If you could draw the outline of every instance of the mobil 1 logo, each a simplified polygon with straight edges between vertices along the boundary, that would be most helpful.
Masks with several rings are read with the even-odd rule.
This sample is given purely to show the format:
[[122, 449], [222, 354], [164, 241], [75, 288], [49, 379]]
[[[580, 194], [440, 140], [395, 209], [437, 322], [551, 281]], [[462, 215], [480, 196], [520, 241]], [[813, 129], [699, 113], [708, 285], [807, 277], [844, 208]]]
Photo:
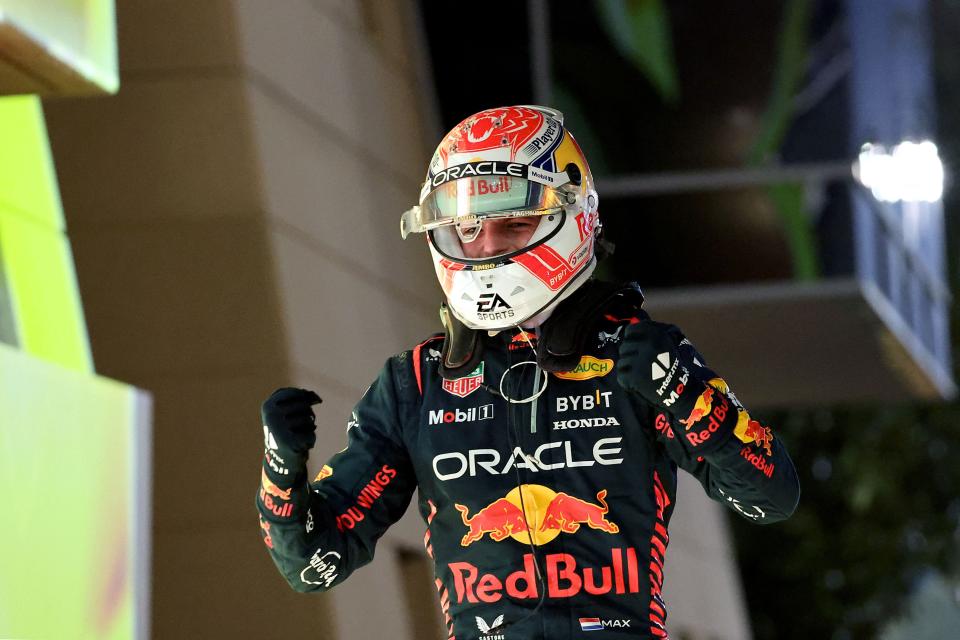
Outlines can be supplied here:
[[472, 422], [492, 419], [494, 414], [494, 407], [492, 403], [476, 407], [470, 407], [466, 409], [459, 409], [447, 410], [439, 409], [429, 411], [428, 422], [431, 425]]

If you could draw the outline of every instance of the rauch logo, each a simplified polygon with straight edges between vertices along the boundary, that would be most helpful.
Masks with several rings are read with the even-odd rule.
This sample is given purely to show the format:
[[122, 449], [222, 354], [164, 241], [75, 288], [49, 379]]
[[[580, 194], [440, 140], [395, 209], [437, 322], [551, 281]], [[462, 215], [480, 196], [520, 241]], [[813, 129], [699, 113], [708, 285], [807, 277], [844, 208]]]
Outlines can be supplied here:
[[614, 364], [612, 359], [598, 359], [593, 356], [583, 356], [578, 364], [572, 371], [566, 372], [555, 372], [554, 374], [557, 378], [572, 380], [584, 380], [606, 376], [612, 369]]

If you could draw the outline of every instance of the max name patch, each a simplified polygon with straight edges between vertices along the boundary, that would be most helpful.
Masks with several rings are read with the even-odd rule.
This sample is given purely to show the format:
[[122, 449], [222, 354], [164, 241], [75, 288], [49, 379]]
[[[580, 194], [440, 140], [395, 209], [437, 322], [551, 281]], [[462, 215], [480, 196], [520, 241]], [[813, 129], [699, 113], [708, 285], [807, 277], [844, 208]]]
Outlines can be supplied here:
[[554, 374], [557, 378], [572, 380], [585, 380], [597, 377], [601, 377], [605, 376], [613, 370], [614, 363], [612, 359], [598, 359], [592, 356], [583, 356], [578, 364], [572, 371], [566, 372], [555, 372]]
[[472, 372], [466, 376], [453, 380], [443, 380], [442, 384], [442, 388], [449, 393], [459, 397], [464, 398], [478, 389], [479, 389], [483, 381], [484, 364], [482, 361], [479, 366]]

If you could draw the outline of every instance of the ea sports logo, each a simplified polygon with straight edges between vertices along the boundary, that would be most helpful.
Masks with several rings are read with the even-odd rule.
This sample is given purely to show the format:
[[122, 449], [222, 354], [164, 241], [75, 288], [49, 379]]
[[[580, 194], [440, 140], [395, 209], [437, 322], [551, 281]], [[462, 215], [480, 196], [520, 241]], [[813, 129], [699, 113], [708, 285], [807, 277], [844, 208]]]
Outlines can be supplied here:
[[478, 313], [488, 313], [493, 312], [499, 309], [511, 309], [511, 307], [499, 294], [493, 293], [485, 293], [480, 296], [477, 305], [477, 309]]

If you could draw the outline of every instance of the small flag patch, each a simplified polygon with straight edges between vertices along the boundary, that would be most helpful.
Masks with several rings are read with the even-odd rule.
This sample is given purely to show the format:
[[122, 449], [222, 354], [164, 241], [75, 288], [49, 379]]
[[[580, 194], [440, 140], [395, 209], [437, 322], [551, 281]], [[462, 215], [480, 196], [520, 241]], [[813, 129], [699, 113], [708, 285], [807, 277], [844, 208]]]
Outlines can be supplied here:
[[579, 621], [582, 631], [592, 631], [603, 630], [601, 622], [599, 618], [579, 618]]

